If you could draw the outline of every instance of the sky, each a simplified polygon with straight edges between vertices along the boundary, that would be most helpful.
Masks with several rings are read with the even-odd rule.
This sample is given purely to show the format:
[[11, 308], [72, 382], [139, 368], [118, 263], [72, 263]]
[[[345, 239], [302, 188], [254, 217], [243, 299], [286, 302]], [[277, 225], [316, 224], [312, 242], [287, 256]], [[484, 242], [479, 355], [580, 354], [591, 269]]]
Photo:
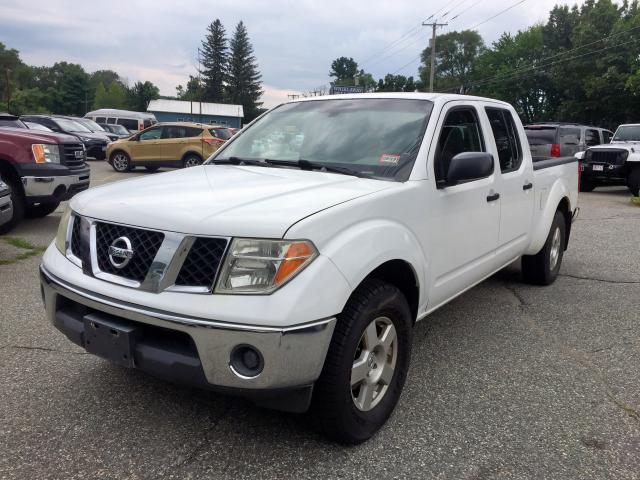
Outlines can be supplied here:
[[162, 0], [114, 0], [98, 2], [94, 0], [3, 0], [0, 4], [0, 42], [19, 51], [22, 60], [31, 65], [51, 65], [57, 61], [79, 63], [89, 72], [101, 69], [113, 69], [130, 82], [149, 80], [159, 86], [162, 95], [175, 95], [175, 86], [185, 83], [197, 70], [197, 51], [210, 23], [219, 17], [230, 36], [240, 19], [246, 24], [262, 76], [265, 106], [270, 107], [286, 100], [288, 94], [310, 91], [328, 83], [331, 61], [340, 56], [353, 57], [363, 69], [377, 79], [389, 73], [417, 76], [420, 51], [426, 47], [432, 29], [420, 26], [423, 20], [436, 18], [450, 25], [439, 29], [439, 33], [476, 27], [488, 45], [506, 31], [514, 33], [536, 23], [545, 21], [554, 4], [576, 4], [583, 0], [526, 0], [493, 20], [487, 20], [519, 0], [348, 0]]

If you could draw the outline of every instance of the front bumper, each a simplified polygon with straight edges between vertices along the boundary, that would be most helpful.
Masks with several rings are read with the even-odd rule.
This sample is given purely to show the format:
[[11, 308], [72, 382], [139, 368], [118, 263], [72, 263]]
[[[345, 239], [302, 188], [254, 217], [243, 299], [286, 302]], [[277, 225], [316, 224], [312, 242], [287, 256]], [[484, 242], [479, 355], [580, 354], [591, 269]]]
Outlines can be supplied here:
[[13, 216], [13, 207], [11, 197], [8, 191], [0, 197], [0, 225], [3, 225], [11, 220]]
[[89, 188], [90, 178], [89, 168], [85, 170], [74, 174], [59, 176], [23, 176], [22, 181], [27, 202], [30, 204], [54, 201], [64, 201], [69, 199], [76, 194]]
[[[149, 338], [157, 337], [160, 331], [169, 341], [157, 343], [142, 340], [135, 346], [135, 367], [159, 377], [207, 388], [220, 387], [226, 391], [251, 396], [267, 389], [277, 393], [291, 389], [304, 399], [298, 404], [292, 403], [287, 410], [302, 411], [308, 407], [312, 383], [319, 377], [334, 329], [336, 318], [330, 318], [285, 328], [234, 324], [184, 316], [129, 303], [88, 291], [61, 280], [41, 266], [40, 271], [43, 298], [48, 320], [78, 345], [85, 347], [83, 318], [88, 314], [105, 314], [115, 319], [138, 325], [144, 330], [155, 332]], [[232, 351], [237, 345], [251, 345], [261, 353], [264, 360], [264, 369], [256, 377], [245, 377], [235, 372], [229, 363]], [[193, 350], [177, 349], [171, 337], [186, 336], [193, 342]], [[278, 407], [257, 399], [258, 403]], [[257, 395], [262, 399], [272, 397]]]
[[620, 165], [601, 163], [581, 163], [581, 176], [591, 182], [614, 185], [626, 185], [627, 179], [627, 169], [626, 165]]

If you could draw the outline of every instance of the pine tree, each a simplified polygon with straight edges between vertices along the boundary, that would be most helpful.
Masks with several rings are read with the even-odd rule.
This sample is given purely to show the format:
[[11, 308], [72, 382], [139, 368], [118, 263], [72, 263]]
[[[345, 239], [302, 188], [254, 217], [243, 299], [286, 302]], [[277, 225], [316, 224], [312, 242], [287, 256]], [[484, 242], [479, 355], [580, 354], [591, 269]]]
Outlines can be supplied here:
[[230, 52], [227, 89], [227, 99], [230, 103], [243, 105], [245, 121], [250, 121], [258, 115], [262, 104], [259, 100], [263, 93], [261, 86], [261, 76], [246, 29], [242, 21], [239, 21], [230, 43]]
[[220, 103], [224, 102], [224, 84], [226, 79], [228, 62], [228, 49], [225, 29], [220, 20], [216, 19], [207, 29], [208, 33], [202, 43], [202, 62], [203, 70], [202, 70], [204, 86], [203, 99], [204, 101]]

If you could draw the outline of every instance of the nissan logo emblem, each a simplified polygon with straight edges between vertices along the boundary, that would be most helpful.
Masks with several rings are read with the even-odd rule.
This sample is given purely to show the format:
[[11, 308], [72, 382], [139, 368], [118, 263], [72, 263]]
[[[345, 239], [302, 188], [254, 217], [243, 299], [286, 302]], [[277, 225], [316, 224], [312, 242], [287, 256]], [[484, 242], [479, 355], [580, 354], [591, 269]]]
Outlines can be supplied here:
[[116, 269], [121, 269], [127, 266], [134, 254], [131, 242], [126, 236], [115, 239], [109, 247], [108, 252], [109, 261]]

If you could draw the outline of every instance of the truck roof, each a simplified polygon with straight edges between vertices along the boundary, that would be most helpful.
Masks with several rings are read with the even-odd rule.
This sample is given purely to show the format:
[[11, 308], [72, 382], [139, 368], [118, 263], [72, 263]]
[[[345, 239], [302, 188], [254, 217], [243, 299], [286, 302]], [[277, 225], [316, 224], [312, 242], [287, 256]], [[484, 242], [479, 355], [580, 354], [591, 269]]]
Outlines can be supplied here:
[[499, 104], [506, 106], [511, 106], [506, 102], [484, 97], [457, 94], [435, 93], [409, 92], [380, 92], [378, 93], [342, 94], [334, 95], [317, 96], [298, 99], [287, 103], [310, 101], [316, 101], [338, 99], [354, 99], [373, 98], [404, 99], [427, 100], [440, 103], [445, 103], [451, 101], [484, 101]]
[[31, 141], [46, 143], [53, 143], [57, 144], [62, 143], [80, 143], [80, 140], [73, 136], [69, 135], [23, 128], [5, 127], [0, 127], [0, 137], [11, 137]]

